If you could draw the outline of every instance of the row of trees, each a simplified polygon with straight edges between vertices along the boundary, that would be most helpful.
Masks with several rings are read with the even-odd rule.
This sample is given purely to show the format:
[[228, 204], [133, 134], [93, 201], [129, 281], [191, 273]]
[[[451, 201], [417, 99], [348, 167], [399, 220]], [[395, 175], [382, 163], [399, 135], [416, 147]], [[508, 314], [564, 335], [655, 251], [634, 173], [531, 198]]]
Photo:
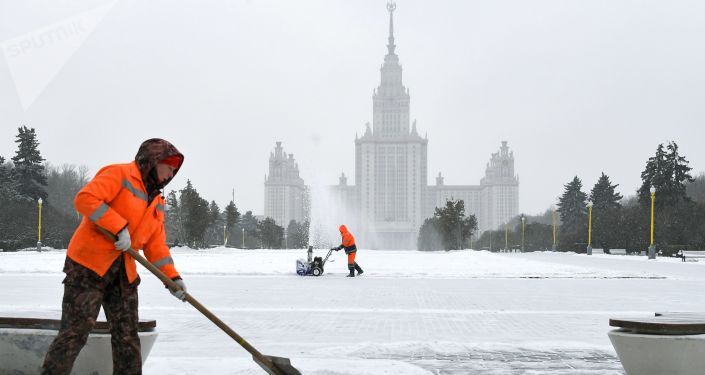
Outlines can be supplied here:
[[232, 200], [222, 210], [214, 200], [209, 203], [206, 199], [202, 198], [189, 179], [186, 186], [178, 191], [170, 191], [166, 197], [167, 208], [166, 221], [167, 237], [172, 245], [186, 245], [193, 248], [201, 248], [218, 245], [242, 248], [304, 248], [308, 242], [308, 222], [300, 223], [292, 220], [287, 227], [286, 231], [271, 218], [258, 219], [249, 210], [242, 216]]
[[[680, 249], [705, 248], [705, 174], [696, 179], [691, 176], [687, 159], [679, 153], [678, 145], [674, 142], [658, 145], [655, 155], [649, 158], [641, 175], [642, 183], [635, 196], [625, 199], [615, 191], [617, 187], [604, 172], [589, 192], [584, 192], [581, 179], [576, 176], [564, 186], [564, 191], [557, 203], [557, 246], [559, 250], [584, 252], [588, 244], [588, 201], [592, 203], [592, 247], [607, 249], [622, 248], [634, 252], [647, 250], [650, 240], [651, 187], [655, 188], [655, 246], [666, 255]], [[524, 245], [527, 250], [540, 250], [551, 249], [553, 245], [552, 211], [548, 210], [545, 214], [538, 217], [525, 217], [524, 234]], [[489, 248], [492, 241], [496, 250], [506, 245], [519, 247], [521, 243], [521, 220], [515, 218], [505, 229], [483, 233], [478, 242], [478, 246]]]
[[[655, 155], [648, 160], [641, 175], [642, 183], [635, 196], [625, 199], [616, 190], [617, 186], [603, 173], [589, 192], [584, 192], [581, 179], [576, 176], [564, 186], [564, 191], [557, 204], [557, 245], [560, 250], [585, 251], [587, 244], [587, 200], [593, 203], [592, 245], [606, 249], [619, 248], [641, 252], [649, 246], [651, 187], [656, 189], [655, 239], [657, 248], [665, 252], [679, 248], [705, 248], [705, 175], [693, 179], [687, 158], [680, 154], [676, 142], [658, 145]], [[37, 241], [38, 199], [43, 201], [43, 219], [42, 242], [50, 247], [65, 248], [81, 218], [72, 205], [74, 196], [89, 179], [88, 168], [70, 165], [52, 166], [41, 155], [35, 129], [23, 126], [18, 129], [16, 154], [8, 161], [0, 154], [0, 247], [6, 250], [35, 246]], [[217, 245], [250, 248], [305, 248], [308, 243], [309, 224], [291, 221], [285, 229], [269, 218], [260, 220], [249, 211], [242, 216], [232, 200], [222, 210], [215, 201], [208, 201], [201, 196], [189, 180], [185, 188], [167, 193], [167, 237], [169, 242], [199, 248]], [[437, 208], [433, 217], [426, 220], [420, 229], [417, 246], [421, 250], [446, 250], [468, 248], [477, 229], [475, 215], [466, 216], [464, 202], [451, 200], [443, 207]], [[525, 216], [524, 226], [518, 217], [511, 220], [504, 228], [483, 233], [474, 246], [495, 249], [524, 245], [527, 250], [551, 249], [553, 242], [552, 210], [534, 217]]]
[[[42, 199], [42, 232], [41, 241], [43, 245], [58, 248], [66, 248], [71, 237], [82, 217], [75, 210], [73, 203], [76, 194], [89, 180], [89, 170], [84, 166], [65, 165], [52, 166], [41, 155], [36, 129], [23, 126], [18, 128], [16, 139], [17, 149], [14, 156], [8, 161], [0, 154], [0, 250], [13, 250], [36, 246], [38, 239], [39, 199]], [[285, 247], [304, 248], [308, 242], [308, 223], [289, 222], [286, 231], [271, 219], [259, 220], [249, 211], [242, 215], [232, 200], [221, 210], [215, 201], [209, 202], [203, 199], [189, 180], [186, 187], [178, 191], [171, 191], [166, 196], [167, 206], [166, 225], [168, 241], [173, 244], [181, 244], [201, 248], [217, 245], [251, 248], [281, 248]]]

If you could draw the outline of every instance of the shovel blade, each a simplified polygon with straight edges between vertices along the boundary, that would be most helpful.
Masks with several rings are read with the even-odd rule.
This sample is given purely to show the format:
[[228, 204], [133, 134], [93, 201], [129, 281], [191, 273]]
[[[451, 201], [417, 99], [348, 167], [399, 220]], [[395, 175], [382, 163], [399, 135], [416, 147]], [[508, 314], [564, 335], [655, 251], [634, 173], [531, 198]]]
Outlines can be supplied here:
[[264, 364], [259, 361], [254, 355], [253, 357], [254, 361], [266, 372], [271, 375], [302, 375], [300, 371], [291, 365], [290, 359], [288, 358], [272, 356], [266, 355], [262, 355], [271, 361], [275, 368], [274, 370], [268, 367]]

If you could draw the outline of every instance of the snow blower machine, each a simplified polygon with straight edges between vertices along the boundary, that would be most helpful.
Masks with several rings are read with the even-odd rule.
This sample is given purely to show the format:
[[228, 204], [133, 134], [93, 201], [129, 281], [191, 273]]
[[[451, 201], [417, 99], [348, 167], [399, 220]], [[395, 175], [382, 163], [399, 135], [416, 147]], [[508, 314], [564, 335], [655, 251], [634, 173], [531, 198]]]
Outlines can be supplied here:
[[[335, 249], [330, 249], [324, 258], [318, 256], [313, 258], [313, 246], [309, 246], [307, 253], [307, 260], [301, 258], [297, 260], [297, 274], [304, 276], [312, 275], [313, 276], [321, 276], [324, 271], [324, 266]], [[330, 261], [332, 262], [335, 260], [331, 259]]]

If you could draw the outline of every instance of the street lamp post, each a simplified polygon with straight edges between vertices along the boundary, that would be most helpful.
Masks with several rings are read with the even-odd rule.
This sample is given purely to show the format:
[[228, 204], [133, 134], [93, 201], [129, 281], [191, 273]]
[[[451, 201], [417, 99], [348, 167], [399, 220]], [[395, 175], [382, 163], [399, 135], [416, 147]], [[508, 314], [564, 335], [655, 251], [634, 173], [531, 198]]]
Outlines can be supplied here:
[[38, 236], [37, 247], [37, 251], [42, 251], [41, 235], [41, 231], [42, 211], [42, 202], [43, 204], [42, 197], [38, 198]]
[[463, 246], [462, 232], [461, 225], [461, 224], [462, 223], [458, 222], [458, 230], [457, 228], [458, 236], [458, 248], [456, 249], [461, 250]]
[[525, 248], [524, 242], [525, 236], [525, 223], [526, 219], [524, 215], [522, 214], [521, 218], [522, 224], [522, 232], [521, 245], [521, 249], [522, 253], [524, 252]]
[[242, 228], [242, 247], [244, 250], [245, 246], [245, 228]]
[[492, 252], [492, 236], [493, 232], [491, 229], [489, 232], [489, 251]]
[[224, 241], [224, 245], [222, 246], [226, 247], [227, 243], [227, 242], [226, 225], [223, 225], [223, 231]]
[[505, 222], [505, 249], [504, 247], [505, 252], [508, 251], [508, 224], [509, 223]]
[[592, 255], [591, 239], [592, 225], [591, 227], [592, 217], [592, 213], [593, 203], [594, 202], [590, 201], [587, 204], [589, 217], [588, 224], [588, 238], [587, 255]]
[[553, 207], [552, 214], [553, 235], [553, 240], [552, 251], [557, 251], [556, 238], [556, 211], [555, 207]]
[[651, 202], [651, 208], [650, 231], [650, 245], [648, 249], [648, 259], [655, 259], [654, 231], [654, 218], [655, 198], [655, 194], [656, 190], [654, 186], [650, 186]]

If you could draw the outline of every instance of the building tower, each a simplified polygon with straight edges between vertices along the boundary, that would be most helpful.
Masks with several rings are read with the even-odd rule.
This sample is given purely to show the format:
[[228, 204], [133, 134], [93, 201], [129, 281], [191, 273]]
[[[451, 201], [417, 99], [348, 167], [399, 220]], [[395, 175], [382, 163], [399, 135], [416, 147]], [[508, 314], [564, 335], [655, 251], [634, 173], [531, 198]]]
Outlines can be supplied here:
[[269, 217], [275, 220], [278, 225], [286, 228], [292, 219], [302, 224], [306, 216], [306, 198], [307, 190], [302, 179], [300, 178], [298, 165], [296, 163], [293, 154], [286, 154], [281, 145], [282, 142], [276, 142], [275, 152], [270, 153], [269, 164], [269, 175], [265, 175], [265, 217]]
[[518, 190], [519, 182], [518, 176], [514, 175], [514, 156], [507, 145], [507, 141], [502, 141], [502, 145], [499, 151], [491, 155], [491, 159], [487, 164], [485, 176], [480, 182], [480, 186], [482, 192], [480, 216], [478, 219], [480, 231], [496, 229], [518, 214], [519, 198]]
[[419, 228], [423, 220], [425, 195], [425, 189], [427, 182], [427, 148], [428, 140], [419, 136], [415, 121], [410, 125], [410, 97], [408, 89], [402, 84], [402, 68], [395, 50], [393, 14], [396, 8], [395, 3], [391, 2], [386, 5], [389, 13], [389, 31], [387, 51], [381, 70], [381, 83], [373, 92], [373, 121], [372, 128], [367, 124], [364, 135], [356, 139], [356, 190], [360, 213], [359, 232], [367, 247], [374, 248], [406, 249], [415, 248]]

